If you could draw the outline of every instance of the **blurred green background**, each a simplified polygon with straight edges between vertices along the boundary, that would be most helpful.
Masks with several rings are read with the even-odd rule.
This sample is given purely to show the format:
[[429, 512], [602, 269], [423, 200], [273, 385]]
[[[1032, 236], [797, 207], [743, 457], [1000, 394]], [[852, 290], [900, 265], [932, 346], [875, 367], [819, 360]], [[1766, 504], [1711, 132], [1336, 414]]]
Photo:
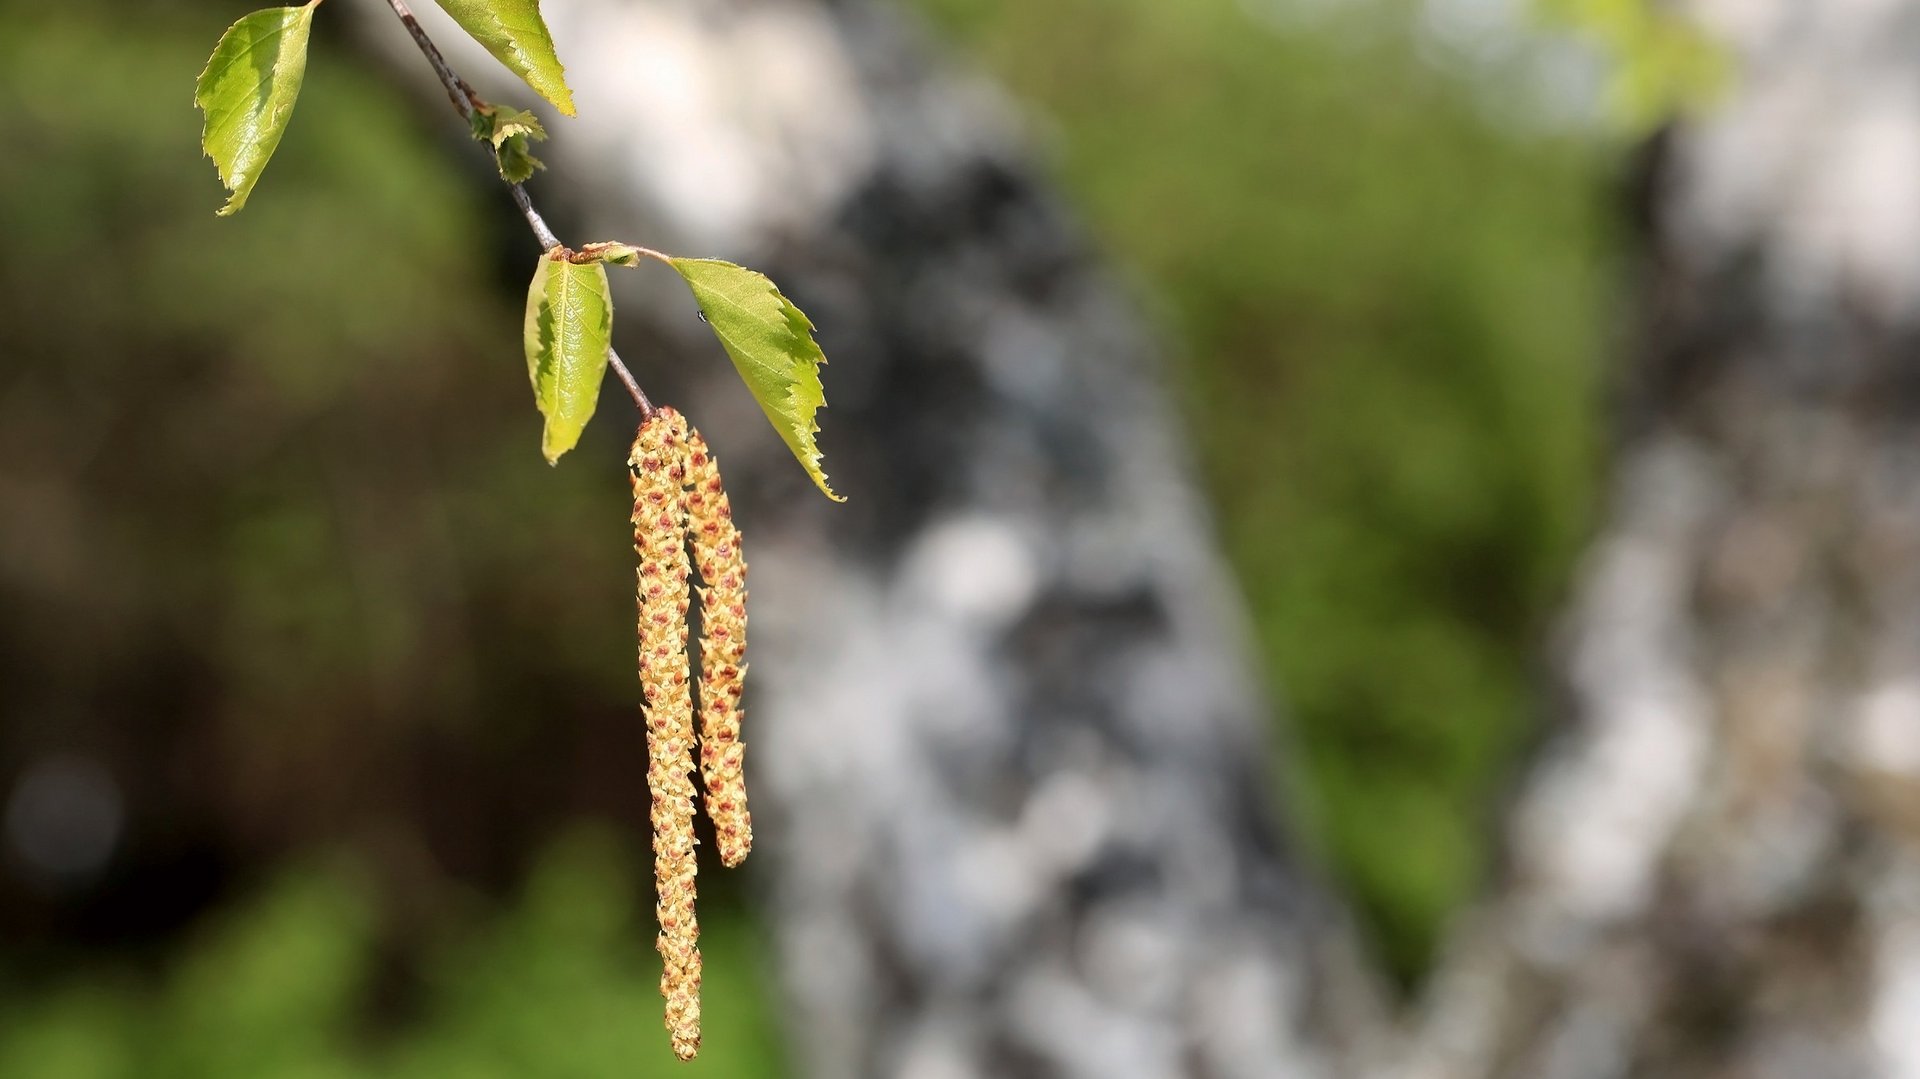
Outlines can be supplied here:
[[[190, 85], [218, 33], [247, 4], [0, 1], [0, 90], [11, 104], [11, 149], [0, 162], [0, 774], [19, 775], [54, 745], [149, 763], [130, 791], [126, 848], [142, 854], [74, 899], [61, 880], [0, 881], [0, 1076], [32, 1077], [677, 1074], [656, 1024], [645, 866], [644, 811], [614, 761], [638, 759], [626, 636], [630, 557], [621, 537], [568, 526], [625, 512], [588, 470], [550, 470], [510, 434], [528, 423], [519, 377], [472, 378], [472, 363], [517, 372], [518, 227], [453, 132], [420, 115], [321, 19], [307, 93], [266, 185], [240, 222], [214, 219], [221, 192], [198, 148]], [[1297, 814], [1397, 976], [1417, 980], [1450, 913], [1477, 887], [1538, 692], [1539, 649], [1595, 507], [1601, 358], [1609, 349], [1613, 149], [1586, 123], [1528, 111], [1530, 45], [1474, 60], [1437, 48], [1416, 4], [1195, 0], [914, 0], [957, 50], [1012, 90], [1065, 189], [1165, 331], [1174, 378], [1284, 718], [1275, 731]], [[763, 940], [725, 883], [702, 901], [710, 941], [707, 1048], [691, 1075], [778, 1075], [779, 1039]], [[1683, 44], [1620, 109], [1650, 116], [1702, 61]], [[1561, 5], [1633, 44], [1632, 4]], [[137, 807], [193, 776], [191, 803], [155, 821]], [[565, 765], [532, 773], [515, 765], [533, 753]]]

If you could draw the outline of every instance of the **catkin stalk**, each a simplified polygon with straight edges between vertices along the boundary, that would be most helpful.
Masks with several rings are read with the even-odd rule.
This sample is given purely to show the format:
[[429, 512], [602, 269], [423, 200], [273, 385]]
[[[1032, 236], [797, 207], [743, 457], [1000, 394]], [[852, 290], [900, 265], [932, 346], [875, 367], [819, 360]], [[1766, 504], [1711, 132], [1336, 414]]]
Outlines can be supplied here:
[[689, 606], [689, 562], [687, 552], [687, 425], [672, 408], [663, 408], [641, 426], [630, 456], [634, 502], [635, 549], [639, 556], [638, 585], [639, 670], [645, 701], [659, 936], [656, 944], [663, 961], [661, 989], [665, 1002], [665, 1022], [677, 1057], [690, 1061], [699, 1049], [701, 964], [695, 911], [696, 867], [693, 818], [694, 722], [688, 659], [686, 617]]
[[716, 460], [697, 430], [688, 431], [688, 518], [696, 565], [703, 581], [700, 701], [701, 717], [701, 767], [705, 785], [705, 808], [714, 826], [717, 846], [724, 865], [737, 867], [751, 850], [752, 830], [744, 780], [740, 701], [745, 670], [747, 569]]

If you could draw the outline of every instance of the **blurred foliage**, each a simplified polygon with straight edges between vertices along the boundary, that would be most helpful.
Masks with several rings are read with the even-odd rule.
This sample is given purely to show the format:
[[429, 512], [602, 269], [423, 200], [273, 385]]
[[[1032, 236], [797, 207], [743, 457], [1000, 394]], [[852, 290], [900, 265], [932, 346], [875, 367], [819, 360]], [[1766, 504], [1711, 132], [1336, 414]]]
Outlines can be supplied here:
[[[106, 756], [151, 753], [134, 772], [159, 784], [190, 773], [206, 810], [249, 830], [237, 840], [268, 848], [334, 836], [413, 806], [414, 785], [458, 769], [509, 767], [532, 740], [566, 755], [589, 719], [631, 729], [631, 554], [624, 521], [623, 485], [585, 467], [550, 469], [540, 458], [518, 343], [525, 276], [537, 250], [497, 194], [474, 177], [461, 130], [436, 131], [394, 89], [355, 65], [334, 21], [318, 25], [306, 96], [258, 198], [240, 221], [217, 221], [220, 184], [197, 148], [198, 117], [180, 93], [240, 4], [121, 6], [95, 0], [52, 6], [0, 0], [0, 89], [12, 104], [11, 152], [0, 156], [0, 357], [0, 684], [8, 684], [0, 748], [16, 759], [49, 742]], [[608, 424], [602, 448], [623, 444], [627, 435]]]
[[201, 930], [179, 963], [149, 986], [119, 971], [48, 992], [0, 992], [0, 1075], [25, 1079], [492, 1079], [603, 1079], [607, 1076], [779, 1076], [767, 1002], [754, 980], [753, 942], [739, 918], [707, 919], [706, 1040], [701, 1058], [686, 1066], [666, 1052], [654, 963], [621, 846], [596, 832], [580, 832], [563, 841], [536, 867], [512, 911], [488, 926], [438, 926], [419, 983], [406, 986], [414, 1019], [399, 1031], [371, 1026], [366, 1005], [379, 972], [377, 910], [364, 876], [340, 860], [290, 870], [270, 886]]
[[1394, 968], [1409, 978], [1424, 968], [1444, 918], [1476, 889], [1494, 837], [1495, 809], [1537, 697], [1536, 653], [1591, 514], [1597, 451], [1597, 361], [1604, 344], [1606, 248], [1600, 150], [1581, 135], [1515, 122], [1516, 109], [1487, 107], [1526, 90], [1502, 70], [1443, 70], [1427, 59], [1410, 9], [1389, 4], [1295, 5], [1259, 0], [918, 0], [1041, 115], [1068, 187], [1104, 244], [1142, 278], [1142, 294], [1161, 301], [1182, 359], [1177, 372], [1226, 538], [1290, 723], [1307, 816]]
[[1607, 84], [1607, 109], [1614, 121], [1633, 134], [1645, 134], [1678, 112], [1688, 112], [1708, 105], [1717, 97], [1729, 74], [1727, 57], [1679, 7], [1664, 0], [1534, 0], [1548, 17], [1583, 32], [1604, 50], [1613, 73]]
[[[526, 276], [537, 250], [456, 124], [437, 123], [355, 59], [338, 18], [319, 20], [303, 101], [258, 194], [240, 220], [216, 220], [222, 188], [200, 149], [191, 86], [221, 30], [254, 3], [0, 0], [0, 92], [10, 104], [9, 148], [0, 165], [0, 549], [0, 776], [15, 778], [49, 758], [103, 762], [123, 802], [117, 857], [94, 878], [39, 875], [20, 857], [0, 862], [0, 1077], [607, 1076], [675, 1067], [661, 1023], [648, 891], [617, 870], [647, 844], [644, 735], [632, 706], [632, 562], [621, 476], [543, 463], [518, 340]], [[740, 898], [718, 874], [704, 905], [711, 1045], [693, 1075], [778, 1075]], [[615, 820], [626, 852], [603, 840], [568, 847], [527, 878], [533, 854], [579, 817]], [[356, 861], [296, 869], [261, 891], [256, 878], [298, 852], [345, 847]], [[594, 454], [618, 461], [626, 434], [607, 424]]]

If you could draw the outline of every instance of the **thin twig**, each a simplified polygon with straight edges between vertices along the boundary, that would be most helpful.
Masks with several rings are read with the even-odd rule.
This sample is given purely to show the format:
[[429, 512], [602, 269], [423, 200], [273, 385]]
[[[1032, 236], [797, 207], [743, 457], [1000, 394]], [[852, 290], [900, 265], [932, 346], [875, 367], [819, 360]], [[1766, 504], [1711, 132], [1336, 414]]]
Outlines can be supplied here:
[[562, 244], [533, 205], [530, 198], [523, 185], [514, 184], [509, 186], [512, 197], [545, 251], [551, 251]]
[[482, 103], [476, 92], [452, 69], [412, 12], [404, 0], [388, 0], [390, 6], [401, 20], [445, 87], [452, 103], [465, 119], [471, 121], [473, 112]]
[[[387, 0], [388, 5], [402, 22], [440, 80], [457, 112], [471, 125], [476, 110], [487, 107], [487, 103], [475, 91], [450, 65], [403, 0]], [[545, 252], [563, 246], [534, 206], [523, 184], [509, 184], [510, 194]], [[643, 418], [651, 418], [657, 411], [632, 374], [615, 351], [609, 348], [609, 365], [630, 393]]]

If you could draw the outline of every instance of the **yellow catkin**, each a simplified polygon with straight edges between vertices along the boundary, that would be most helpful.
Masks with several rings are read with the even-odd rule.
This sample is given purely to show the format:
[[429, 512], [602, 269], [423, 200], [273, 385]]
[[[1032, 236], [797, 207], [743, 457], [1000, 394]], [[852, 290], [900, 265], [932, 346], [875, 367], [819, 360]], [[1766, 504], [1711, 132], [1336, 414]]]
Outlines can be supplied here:
[[689, 607], [689, 562], [687, 552], [687, 426], [682, 416], [665, 407], [642, 425], [629, 458], [634, 499], [635, 548], [639, 556], [638, 585], [639, 670], [645, 701], [659, 934], [657, 944], [663, 963], [661, 990], [665, 1000], [665, 1022], [675, 1054], [690, 1061], [699, 1049], [701, 965], [695, 912], [696, 866], [693, 820], [694, 723], [688, 660], [686, 615]]
[[702, 588], [702, 669], [700, 685], [701, 733], [701, 765], [705, 786], [705, 807], [715, 829], [716, 844], [724, 865], [737, 867], [751, 850], [752, 830], [743, 773], [744, 747], [740, 731], [740, 701], [745, 670], [747, 569], [717, 462], [697, 430], [688, 436], [688, 516], [696, 566], [706, 587]]

